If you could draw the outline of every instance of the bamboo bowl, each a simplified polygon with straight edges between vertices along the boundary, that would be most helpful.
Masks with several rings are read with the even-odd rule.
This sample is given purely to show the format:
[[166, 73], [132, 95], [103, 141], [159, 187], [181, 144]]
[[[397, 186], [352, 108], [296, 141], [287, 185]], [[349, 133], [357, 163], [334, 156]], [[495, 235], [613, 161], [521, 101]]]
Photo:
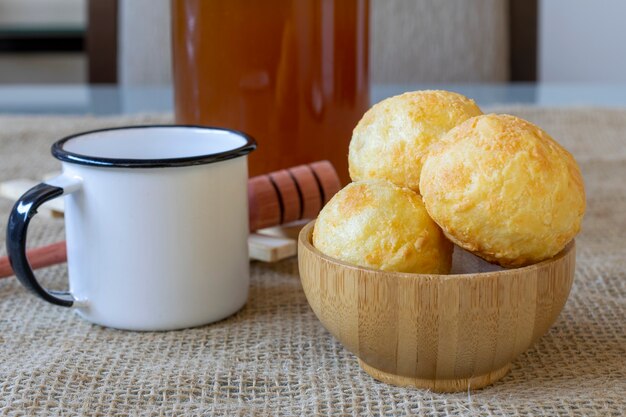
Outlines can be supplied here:
[[360, 366], [375, 379], [398, 386], [412, 386], [440, 392], [452, 392], [482, 388], [503, 377], [509, 370], [514, 359], [526, 350], [550, 328], [560, 313], [568, 297], [574, 276], [575, 246], [573, 240], [559, 255], [529, 267], [485, 273], [449, 275], [429, 275], [387, 272], [355, 266], [326, 256], [312, 246], [313, 221], [300, 232], [298, 252], [300, 276], [307, 299], [314, 312], [327, 330], [358, 358]]

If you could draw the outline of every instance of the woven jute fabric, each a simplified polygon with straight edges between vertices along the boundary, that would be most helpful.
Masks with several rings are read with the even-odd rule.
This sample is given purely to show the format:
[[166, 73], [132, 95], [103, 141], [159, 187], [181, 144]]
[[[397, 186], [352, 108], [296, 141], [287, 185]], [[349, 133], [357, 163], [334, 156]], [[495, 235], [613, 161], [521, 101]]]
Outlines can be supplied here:
[[[250, 299], [244, 310], [216, 324], [181, 331], [140, 333], [108, 329], [83, 321], [70, 310], [50, 305], [32, 296], [12, 278], [0, 280], [0, 415], [250, 415], [391, 415], [622, 416], [626, 410], [626, 110], [590, 109], [547, 109], [515, 107], [505, 110], [541, 125], [575, 155], [581, 166], [587, 189], [588, 207], [582, 233], [578, 236], [576, 278], [568, 301], [556, 324], [536, 345], [518, 358], [507, 376], [490, 387], [469, 393], [445, 394], [391, 386], [373, 380], [359, 368], [355, 357], [344, 349], [322, 326], [308, 306], [299, 279], [295, 258], [274, 264], [252, 262]], [[105, 118], [77, 117], [0, 117], [0, 180], [23, 177], [36, 179], [60, 166], [49, 154], [50, 143], [64, 135], [88, 129], [117, 125], [171, 122], [170, 115]], [[29, 244], [40, 245], [64, 239], [63, 220], [37, 216], [30, 227]], [[64, 289], [67, 282], [66, 266], [60, 265], [37, 272], [44, 286]], [[12, 203], [0, 199], [0, 236], [4, 236], [6, 218]]]

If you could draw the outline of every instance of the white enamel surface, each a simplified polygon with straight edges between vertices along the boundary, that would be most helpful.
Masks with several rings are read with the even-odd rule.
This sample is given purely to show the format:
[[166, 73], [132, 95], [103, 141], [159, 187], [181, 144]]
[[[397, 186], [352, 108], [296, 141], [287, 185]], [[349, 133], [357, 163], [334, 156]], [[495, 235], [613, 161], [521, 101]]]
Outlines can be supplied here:
[[76, 312], [86, 319], [105, 326], [134, 330], [165, 330], [196, 326], [219, 320], [234, 313], [246, 303], [249, 288], [247, 177], [247, 157], [196, 166], [159, 168], [104, 168], [63, 163], [63, 177], [81, 180], [83, 186], [65, 197], [65, 214], [70, 292], [80, 301]]
[[246, 144], [246, 139], [227, 131], [204, 129], [188, 127], [146, 127], [108, 130], [75, 137], [64, 143], [63, 149], [69, 152], [90, 157], [145, 160], [150, 159], [167, 159], [198, 156], [220, 153], [238, 148]]

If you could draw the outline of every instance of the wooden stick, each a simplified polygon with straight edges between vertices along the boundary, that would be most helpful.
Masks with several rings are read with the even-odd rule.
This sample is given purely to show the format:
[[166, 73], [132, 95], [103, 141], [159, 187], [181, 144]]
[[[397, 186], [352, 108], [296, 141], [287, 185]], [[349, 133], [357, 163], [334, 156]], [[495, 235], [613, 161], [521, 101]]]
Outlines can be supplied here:
[[[66, 250], [66, 244], [64, 240], [53, 244], [32, 249], [27, 251], [27, 256], [30, 264], [33, 269], [41, 268], [65, 262], [67, 257]], [[8, 277], [14, 274], [7, 256], [0, 259], [0, 278]]]

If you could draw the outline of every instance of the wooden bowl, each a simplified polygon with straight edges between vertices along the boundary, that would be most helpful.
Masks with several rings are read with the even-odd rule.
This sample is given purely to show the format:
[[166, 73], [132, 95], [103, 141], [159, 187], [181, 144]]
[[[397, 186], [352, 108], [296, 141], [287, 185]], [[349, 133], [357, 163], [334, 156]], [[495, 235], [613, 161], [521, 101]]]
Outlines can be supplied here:
[[360, 366], [375, 379], [398, 386], [413, 386], [440, 392], [453, 392], [484, 387], [503, 377], [509, 370], [514, 359], [527, 349], [551, 327], [565, 304], [573, 281], [575, 261], [575, 245], [573, 241], [559, 254], [550, 259], [528, 267], [486, 273], [447, 275], [431, 275], [388, 272], [355, 266], [326, 256], [312, 246], [313, 221], [300, 232], [298, 252], [300, 276], [308, 302], [324, 327], [358, 358]]

